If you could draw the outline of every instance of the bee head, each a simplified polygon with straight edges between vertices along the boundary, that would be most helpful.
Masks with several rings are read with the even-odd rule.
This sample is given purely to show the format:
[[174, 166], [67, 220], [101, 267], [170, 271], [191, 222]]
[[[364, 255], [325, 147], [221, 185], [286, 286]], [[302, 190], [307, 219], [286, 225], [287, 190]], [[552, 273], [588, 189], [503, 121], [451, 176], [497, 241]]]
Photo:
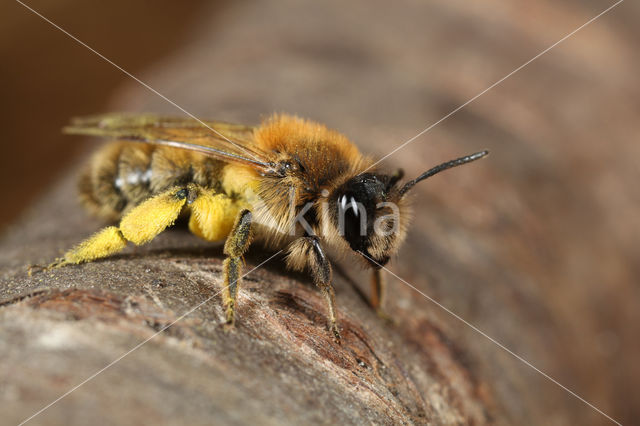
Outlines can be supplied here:
[[362, 255], [374, 267], [386, 264], [404, 238], [404, 222], [407, 218], [406, 209], [400, 189], [396, 184], [402, 176], [402, 170], [393, 175], [387, 175], [375, 173], [363, 173], [356, 176], [347, 181], [335, 190], [330, 198], [330, 208], [331, 222], [336, 226], [338, 233], [346, 242], [352, 250]]
[[488, 155], [488, 151], [483, 151], [443, 163], [428, 170], [416, 178], [401, 185], [397, 184], [403, 177], [402, 169], [391, 175], [375, 173], [362, 173], [348, 180], [336, 189], [330, 197], [330, 219], [336, 226], [338, 233], [352, 249], [366, 259], [371, 266], [378, 268], [385, 265], [398, 248], [406, 235], [406, 227], [409, 216], [406, 195], [417, 183], [444, 170], [474, 161]]

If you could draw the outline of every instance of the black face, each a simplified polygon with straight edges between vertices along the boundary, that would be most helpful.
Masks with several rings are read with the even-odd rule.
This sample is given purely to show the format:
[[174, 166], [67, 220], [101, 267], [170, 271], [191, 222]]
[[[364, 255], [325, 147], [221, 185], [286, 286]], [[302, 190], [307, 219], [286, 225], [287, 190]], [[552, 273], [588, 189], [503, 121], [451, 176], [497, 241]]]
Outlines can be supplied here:
[[[354, 251], [361, 252], [369, 256], [370, 238], [374, 231], [374, 225], [378, 203], [386, 201], [390, 184], [390, 176], [370, 173], [365, 173], [355, 177], [344, 184], [335, 192], [335, 200], [332, 204], [335, 209], [335, 218], [339, 231]], [[385, 264], [388, 259], [379, 259], [381, 264]]]

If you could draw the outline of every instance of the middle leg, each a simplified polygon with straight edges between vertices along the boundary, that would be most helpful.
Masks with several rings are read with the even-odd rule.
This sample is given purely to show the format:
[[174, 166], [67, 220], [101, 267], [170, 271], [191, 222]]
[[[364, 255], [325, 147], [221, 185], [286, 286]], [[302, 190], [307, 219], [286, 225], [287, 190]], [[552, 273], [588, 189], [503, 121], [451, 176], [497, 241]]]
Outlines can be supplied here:
[[252, 213], [248, 210], [242, 210], [239, 214], [233, 227], [231, 232], [227, 238], [224, 248], [224, 253], [228, 256], [223, 263], [224, 278], [223, 297], [226, 310], [226, 323], [233, 326], [235, 319], [236, 301], [239, 283], [241, 279], [243, 256], [250, 244]]

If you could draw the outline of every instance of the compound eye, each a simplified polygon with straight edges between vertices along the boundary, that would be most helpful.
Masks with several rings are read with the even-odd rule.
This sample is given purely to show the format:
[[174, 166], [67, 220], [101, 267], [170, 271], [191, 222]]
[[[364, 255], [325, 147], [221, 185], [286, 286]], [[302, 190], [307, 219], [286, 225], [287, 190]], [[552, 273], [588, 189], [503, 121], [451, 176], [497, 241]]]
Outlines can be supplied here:
[[348, 196], [347, 194], [343, 194], [338, 200], [341, 210], [346, 214], [349, 209], [357, 218], [359, 215], [359, 211], [358, 204], [356, 200], [353, 196]]
[[353, 195], [345, 194], [338, 198], [339, 214], [338, 224], [340, 233], [350, 245], [353, 250], [365, 250], [367, 245], [367, 219], [366, 211], [363, 205], [357, 201]]

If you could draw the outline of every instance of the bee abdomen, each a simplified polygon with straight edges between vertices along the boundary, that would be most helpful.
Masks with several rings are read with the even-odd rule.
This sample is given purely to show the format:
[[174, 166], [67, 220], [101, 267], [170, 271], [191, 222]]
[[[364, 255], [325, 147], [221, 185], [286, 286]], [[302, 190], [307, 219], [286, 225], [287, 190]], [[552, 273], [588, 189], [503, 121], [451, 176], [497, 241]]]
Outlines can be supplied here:
[[115, 142], [107, 145], [95, 154], [80, 179], [79, 184], [80, 199], [85, 206], [95, 214], [107, 220], [117, 220], [126, 212], [146, 199], [171, 187], [185, 185], [192, 182], [205, 187], [215, 189], [220, 187], [218, 177], [224, 163], [208, 158], [202, 155], [170, 148], [126, 142]]

